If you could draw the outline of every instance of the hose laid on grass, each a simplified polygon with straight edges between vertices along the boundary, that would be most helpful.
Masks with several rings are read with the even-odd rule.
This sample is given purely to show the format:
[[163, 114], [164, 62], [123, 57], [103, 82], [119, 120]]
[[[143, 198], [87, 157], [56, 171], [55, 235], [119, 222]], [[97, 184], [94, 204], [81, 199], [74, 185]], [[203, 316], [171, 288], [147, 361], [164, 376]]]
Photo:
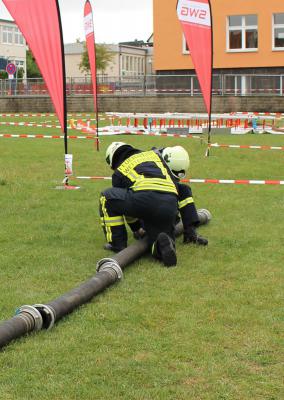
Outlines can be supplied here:
[[[123, 274], [123, 269], [148, 251], [149, 245], [146, 237], [145, 237], [116, 254], [111, 258], [104, 258], [97, 263], [97, 272], [93, 277], [72, 290], [47, 304], [23, 305], [16, 311], [16, 315], [10, 319], [0, 324], [0, 348], [2, 348], [14, 340], [34, 331], [38, 331], [42, 329], [51, 329], [55, 323], [78, 307], [89, 301], [95, 296], [111, 285], [122, 278]], [[209, 223], [211, 215], [206, 209], [200, 209], [198, 213], [201, 225]], [[179, 236], [183, 231], [183, 227], [180, 221], [176, 227], [176, 236]]]

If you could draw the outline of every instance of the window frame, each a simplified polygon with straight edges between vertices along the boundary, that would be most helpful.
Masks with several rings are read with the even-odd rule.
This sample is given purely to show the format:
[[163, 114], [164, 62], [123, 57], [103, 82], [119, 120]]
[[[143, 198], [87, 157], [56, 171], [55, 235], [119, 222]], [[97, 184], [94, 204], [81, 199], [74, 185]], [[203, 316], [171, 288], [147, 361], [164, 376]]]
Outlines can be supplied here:
[[[241, 53], [250, 52], [256, 52], [258, 51], [258, 47], [254, 48], [248, 48], [244, 47], [246, 42], [246, 37], [245, 35], [247, 30], [255, 29], [258, 35], [258, 15], [256, 14], [247, 14], [243, 15], [228, 15], [226, 18], [226, 52], [231, 53], [243, 52]], [[235, 30], [239, 30], [241, 31], [242, 39], [242, 48], [234, 49], [230, 49], [229, 44], [230, 46], [230, 31], [234, 31]], [[232, 16], [237, 16], [241, 17], [242, 23], [242, 25], [241, 25], [230, 27], [229, 22], [229, 17], [231, 17]], [[255, 15], [257, 18], [257, 25], [245, 25], [245, 17], [249, 15]], [[257, 39], [258, 41], [258, 36]]]
[[[14, 44], [18, 46], [24, 46], [25, 44], [25, 40], [21, 32], [18, 27], [14, 27], [14, 33], [13, 31], [14, 37]], [[16, 41], [16, 37], [18, 41], [17, 43]]]
[[[13, 45], [14, 43], [14, 27], [10, 25], [2, 25], [1, 34], [1, 43], [7, 45]], [[4, 40], [4, 34], [7, 35], [7, 40]], [[8, 38], [10, 34], [11, 36], [11, 41], [8, 41]]]
[[272, 51], [284, 51], [284, 46], [282, 47], [275, 47], [275, 29], [279, 28], [283, 28], [284, 30], [284, 23], [282, 24], [275, 24], [274, 19], [275, 19], [275, 15], [280, 14], [284, 14], [282, 13], [272, 13]]

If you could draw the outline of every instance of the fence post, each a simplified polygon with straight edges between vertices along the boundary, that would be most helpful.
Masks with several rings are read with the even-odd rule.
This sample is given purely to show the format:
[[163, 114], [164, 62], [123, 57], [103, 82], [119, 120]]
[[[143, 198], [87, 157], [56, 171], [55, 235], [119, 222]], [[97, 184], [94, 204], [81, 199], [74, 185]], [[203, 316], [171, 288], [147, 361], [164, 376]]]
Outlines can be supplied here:
[[71, 77], [70, 80], [70, 94], [72, 97], [73, 93], [73, 77]]
[[190, 96], [194, 96], [194, 77], [192, 76], [190, 77], [191, 85], [190, 84], [191, 89]]
[[146, 76], [144, 73], [143, 80], [143, 94], [145, 97], [146, 93]]
[[221, 74], [221, 96], [224, 96], [225, 88], [225, 78], [224, 74]]

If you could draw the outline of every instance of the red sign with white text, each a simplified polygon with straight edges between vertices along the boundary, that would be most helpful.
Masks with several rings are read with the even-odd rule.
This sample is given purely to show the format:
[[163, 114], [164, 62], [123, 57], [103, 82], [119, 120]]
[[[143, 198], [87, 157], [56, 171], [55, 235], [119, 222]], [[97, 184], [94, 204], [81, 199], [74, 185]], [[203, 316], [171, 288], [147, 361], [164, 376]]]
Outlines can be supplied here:
[[61, 25], [58, 5], [56, 0], [46, 0], [42, 1], [36, 0], [2, 0], [24, 36], [35, 59], [47, 86], [50, 95], [60, 122], [63, 133], [66, 131], [65, 104], [64, 96], [65, 96], [64, 90], [65, 86], [64, 80], [65, 72], [64, 72]]
[[208, 114], [211, 114], [212, 68], [212, 37], [211, 14], [210, 0], [200, 0], [196, 1], [190, 0], [178, 0], [177, 7], [177, 14], [182, 26], [182, 29], [189, 49], [199, 82], [201, 89]]

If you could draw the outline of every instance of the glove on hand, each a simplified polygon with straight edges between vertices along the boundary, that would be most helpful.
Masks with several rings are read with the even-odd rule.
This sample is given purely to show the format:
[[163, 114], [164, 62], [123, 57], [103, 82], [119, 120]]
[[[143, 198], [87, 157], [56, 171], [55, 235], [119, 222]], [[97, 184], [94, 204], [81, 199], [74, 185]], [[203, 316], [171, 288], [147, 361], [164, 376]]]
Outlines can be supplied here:
[[208, 245], [208, 240], [205, 238], [197, 234], [197, 233], [194, 227], [192, 226], [191, 226], [185, 230], [184, 233], [184, 238], [183, 242], [186, 243], [194, 243], [198, 245]]
[[144, 238], [146, 234], [146, 232], [142, 227], [137, 230], [138, 231], [133, 232], [133, 237], [137, 240]]

